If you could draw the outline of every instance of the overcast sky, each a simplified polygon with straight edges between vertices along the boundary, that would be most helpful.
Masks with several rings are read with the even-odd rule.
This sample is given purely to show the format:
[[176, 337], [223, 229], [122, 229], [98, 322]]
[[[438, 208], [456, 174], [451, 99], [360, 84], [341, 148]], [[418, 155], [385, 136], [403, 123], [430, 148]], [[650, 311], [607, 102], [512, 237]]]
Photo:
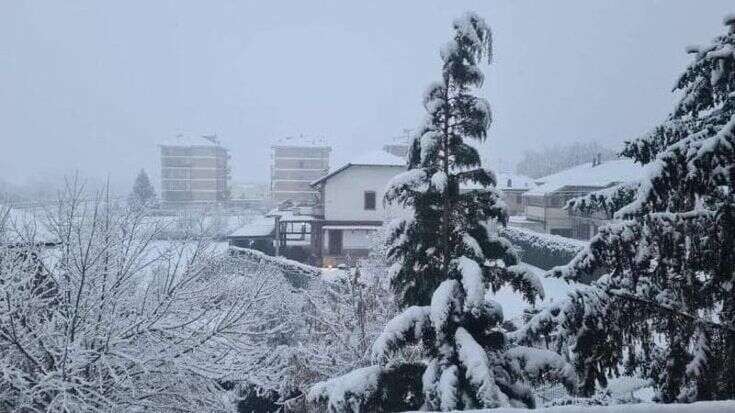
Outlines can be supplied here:
[[686, 45], [708, 43], [713, 36], [723, 33], [722, 16], [735, 11], [732, 0], [708, 1], [499, 1], [196, 1], [0, 1], [0, 179], [22, 184], [77, 171], [86, 176], [110, 176], [113, 182], [127, 184], [141, 167], [156, 175], [157, 143], [182, 132], [190, 134], [217, 134], [230, 149], [235, 180], [267, 182], [271, 141], [278, 137], [303, 133], [325, 136], [334, 147], [335, 163], [380, 146], [422, 119], [421, 95], [427, 84], [439, 76], [439, 48], [449, 38], [451, 21], [465, 10], [476, 10], [494, 28], [495, 58], [483, 91], [493, 105], [495, 118], [489, 141], [483, 149], [491, 159], [516, 160], [523, 150], [579, 140], [594, 140], [612, 146], [643, 132], [666, 116], [673, 100], [670, 89], [690, 58], [683, 52]]

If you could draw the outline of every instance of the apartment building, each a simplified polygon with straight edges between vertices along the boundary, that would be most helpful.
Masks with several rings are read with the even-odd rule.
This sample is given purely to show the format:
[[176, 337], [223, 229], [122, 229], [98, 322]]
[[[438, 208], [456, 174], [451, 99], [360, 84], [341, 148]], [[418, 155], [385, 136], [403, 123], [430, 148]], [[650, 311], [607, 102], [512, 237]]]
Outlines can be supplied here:
[[329, 162], [331, 149], [322, 138], [301, 137], [288, 137], [280, 139], [272, 146], [272, 156], [270, 192], [271, 200], [280, 203], [289, 200], [295, 204], [316, 204], [317, 191], [310, 186], [311, 182], [326, 175], [329, 170]]
[[226, 201], [229, 197], [228, 184], [229, 174], [228, 161], [229, 157], [227, 149], [222, 146], [216, 136], [186, 137], [180, 135], [173, 139], [160, 145], [161, 187], [161, 199], [163, 208], [184, 208], [210, 205]]
[[611, 187], [622, 182], [632, 181], [640, 178], [643, 174], [643, 168], [629, 159], [620, 159], [601, 162], [597, 159], [591, 163], [585, 163], [555, 174], [540, 178], [535, 181], [540, 184], [522, 195], [524, 201], [526, 220], [537, 225], [527, 227], [541, 232], [587, 240], [606, 219], [595, 214], [587, 216], [579, 216], [575, 213], [572, 214], [564, 207], [570, 199], [586, 195], [591, 192]]

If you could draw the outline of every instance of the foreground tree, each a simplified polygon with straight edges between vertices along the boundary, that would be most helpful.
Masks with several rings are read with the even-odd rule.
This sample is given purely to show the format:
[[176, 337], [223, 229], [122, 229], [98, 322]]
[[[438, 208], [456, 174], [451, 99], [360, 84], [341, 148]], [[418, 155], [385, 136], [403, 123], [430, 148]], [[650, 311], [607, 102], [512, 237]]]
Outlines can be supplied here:
[[156, 201], [157, 197], [155, 191], [145, 170], [141, 169], [137, 176], [133, 186], [133, 190], [129, 197], [129, 202], [135, 206], [152, 206]]
[[528, 339], [548, 334], [558, 325], [557, 336], [565, 337], [576, 355], [576, 366], [582, 377], [582, 392], [591, 395], [597, 382], [605, 386], [607, 376], [624, 365], [628, 372], [643, 375], [655, 383], [661, 402], [674, 402], [735, 398], [735, 214], [735, 43], [735, 20], [734, 16], [726, 19], [727, 33], [714, 39], [710, 46], [690, 49], [695, 58], [678, 80], [675, 89], [681, 93], [681, 99], [666, 122], [641, 138], [628, 142], [623, 154], [647, 166], [647, 175], [637, 182], [628, 183], [572, 201], [568, 207], [584, 210], [602, 208], [613, 212], [620, 221], [602, 228], [586, 248], [567, 266], [554, 269], [552, 274], [574, 280], [601, 268], [609, 272], [589, 288], [574, 291], [569, 301], [539, 314], [522, 334]]
[[285, 280], [277, 273], [238, 262], [238, 258], [218, 254], [206, 238], [193, 237], [183, 242], [158, 242], [159, 227], [136, 208], [123, 208], [102, 197], [88, 203], [79, 187], [71, 185], [57, 205], [33, 222], [13, 218], [12, 214], [0, 214], [0, 388], [0, 411], [231, 411], [233, 403], [224, 387], [261, 370], [262, 354], [276, 337], [290, 333], [282, 330], [283, 306], [290, 300], [283, 288]]
[[[423, 100], [428, 117], [411, 145], [407, 171], [389, 183], [386, 200], [412, 211], [411, 217], [396, 221], [391, 226], [389, 257], [392, 262], [392, 284], [404, 311], [392, 320], [374, 343], [372, 353], [379, 365], [364, 368], [315, 386], [310, 393], [310, 400], [326, 402], [331, 411], [370, 410], [397, 410], [418, 408], [446, 410], [506, 406], [535, 406], [534, 397], [525, 379], [536, 379], [545, 373], [571, 385], [576, 381], [573, 372], [555, 353], [522, 347], [509, 347], [500, 324], [503, 320], [502, 307], [491, 297], [502, 285], [510, 285], [531, 302], [544, 295], [539, 279], [517, 266], [518, 260], [509, 242], [497, 235], [493, 224], [506, 224], [506, 211], [495, 188], [494, 174], [482, 168], [479, 153], [468, 141], [484, 142], [492, 116], [488, 102], [472, 93], [483, 84], [480, 62], [491, 57], [491, 32], [485, 21], [470, 12], [454, 22], [452, 39], [442, 50], [442, 80], [429, 87]], [[476, 184], [483, 189], [460, 191], [463, 184]], [[404, 357], [411, 345], [417, 345], [415, 357]]]

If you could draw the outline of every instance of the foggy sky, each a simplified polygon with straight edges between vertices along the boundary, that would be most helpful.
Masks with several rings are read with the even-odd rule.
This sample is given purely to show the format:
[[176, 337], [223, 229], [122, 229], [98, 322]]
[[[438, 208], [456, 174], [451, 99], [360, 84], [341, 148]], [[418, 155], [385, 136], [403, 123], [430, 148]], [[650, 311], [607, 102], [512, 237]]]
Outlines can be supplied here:
[[18, 1], [0, 1], [0, 179], [21, 184], [78, 171], [85, 176], [110, 177], [113, 182], [130, 186], [137, 171], [143, 167], [157, 180], [157, 143], [182, 132], [195, 135], [216, 133], [230, 149], [235, 181], [267, 181], [271, 141], [277, 137], [301, 134], [326, 136], [334, 148], [333, 166], [360, 152], [378, 148], [406, 128], [414, 128], [423, 116], [421, 98], [424, 88], [439, 75], [439, 49], [449, 38], [451, 21], [465, 10], [475, 10], [487, 20], [494, 30], [495, 63], [489, 70], [483, 93], [490, 99], [495, 119], [484, 152], [492, 159], [516, 160], [523, 150], [579, 140], [593, 140], [613, 146], [646, 130], [665, 118], [675, 97], [669, 91], [690, 58], [683, 52], [686, 45], [708, 43], [713, 36], [723, 33], [722, 17], [735, 11], [732, 1], [509, 1], [267, 1], [123, 1]]

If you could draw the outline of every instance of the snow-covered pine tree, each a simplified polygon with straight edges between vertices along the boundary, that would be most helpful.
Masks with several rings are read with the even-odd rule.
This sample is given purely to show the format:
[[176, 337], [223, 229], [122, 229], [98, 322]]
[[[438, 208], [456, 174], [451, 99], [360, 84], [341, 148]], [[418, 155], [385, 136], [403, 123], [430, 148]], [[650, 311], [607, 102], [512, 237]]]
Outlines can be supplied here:
[[[501, 286], [509, 285], [531, 302], [544, 294], [542, 285], [536, 276], [517, 265], [518, 259], [510, 243], [498, 235], [494, 225], [504, 225], [507, 217], [503, 203], [495, 189], [495, 175], [482, 167], [478, 151], [468, 141], [484, 142], [491, 119], [490, 107], [486, 100], [472, 93], [482, 85], [484, 77], [479, 65], [485, 59], [491, 59], [491, 32], [484, 20], [475, 14], [468, 13], [453, 22], [454, 36], [441, 51], [442, 79], [428, 88], [423, 100], [428, 116], [414, 139], [409, 153], [408, 170], [391, 181], [386, 192], [386, 201], [403, 207], [413, 213], [391, 224], [388, 255], [392, 265], [392, 283], [403, 312], [390, 321], [373, 346], [373, 357], [380, 365], [364, 368], [315, 386], [310, 393], [310, 400], [327, 402], [331, 411], [348, 411], [363, 408], [392, 411], [416, 408], [446, 410], [507, 406], [535, 406], [535, 401], [528, 381], [552, 376], [572, 387], [577, 384], [573, 368], [553, 352], [508, 345], [502, 325], [502, 307], [491, 298]], [[418, 345], [421, 362], [412, 364], [391, 356], [412, 345]]]
[[735, 15], [724, 19], [729, 32], [715, 38], [710, 46], [690, 49], [695, 59], [680, 77], [675, 87], [682, 97], [667, 121], [643, 137], [627, 142], [623, 154], [647, 166], [646, 175], [638, 182], [628, 183], [570, 202], [569, 207], [584, 210], [600, 208], [614, 210], [619, 222], [603, 227], [587, 247], [567, 266], [554, 269], [552, 274], [574, 280], [601, 267], [609, 272], [591, 287], [575, 291], [567, 303], [540, 313], [522, 332], [526, 342], [549, 331], [554, 322], [561, 325], [566, 339], [576, 355], [576, 366], [582, 378], [582, 392], [592, 394], [596, 381], [604, 385], [608, 374], [616, 372], [619, 366], [650, 378], [656, 385], [661, 401], [672, 402], [735, 398], [735, 208]]
[[141, 169], [135, 180], [133, 187], [133, 190], [129, 197], [129, 201], [131, 205], [140, 206], [151, 206], [156, 200], [156, 194], [148, 176], [144, 169]]

